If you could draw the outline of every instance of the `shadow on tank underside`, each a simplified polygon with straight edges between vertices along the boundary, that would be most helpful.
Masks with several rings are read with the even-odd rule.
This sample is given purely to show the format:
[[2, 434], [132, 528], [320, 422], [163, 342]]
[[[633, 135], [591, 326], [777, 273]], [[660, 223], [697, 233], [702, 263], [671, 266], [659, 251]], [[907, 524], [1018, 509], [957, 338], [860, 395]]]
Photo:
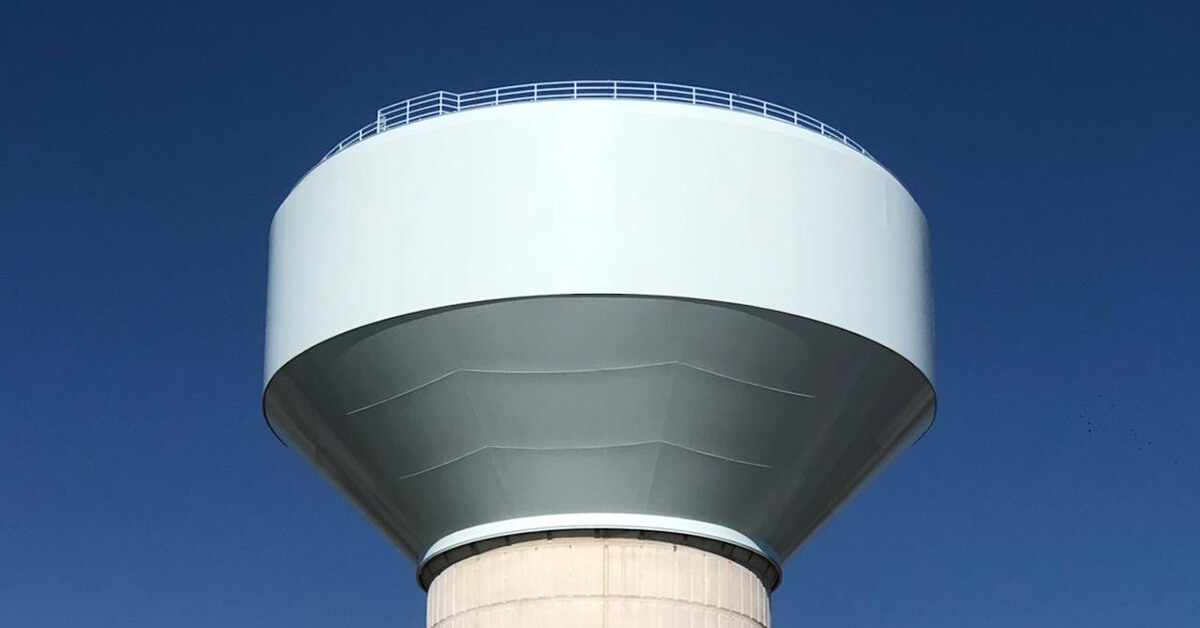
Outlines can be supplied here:
[[934, 412], [933, 387], [918, 369], [893, 351], [853, 333], [813, 320], [750, 307], [656, 297], [570, 296], [496, 301], [381, 321], [327, 340], [290, 361], [270, 380], [264, 402], [269, 423], [285, 442], [301, 451], [414, 561], [442, 537], [471, 526], [533, 515], [590, 512], [646, 513], [712, 523], [739, 531], [786, 558], [870, 475], [927, 429]]

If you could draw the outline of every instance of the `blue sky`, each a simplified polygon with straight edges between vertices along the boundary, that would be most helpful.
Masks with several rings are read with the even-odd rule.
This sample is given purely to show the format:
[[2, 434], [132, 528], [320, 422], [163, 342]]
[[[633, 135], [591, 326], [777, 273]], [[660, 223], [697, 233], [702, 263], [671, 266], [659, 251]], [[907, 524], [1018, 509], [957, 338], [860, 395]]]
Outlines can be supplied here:
[[1200, 174], [1199, 14], [1186, 3], [817, 3], [221, 2], [0, 3], [0, 424], [0, 626], [421, 626], [425, 607], [407, 561], [264, 427], [259, 406], [267, 234], [270, 217], [293, 183], [336, 141], [368, 120], [380, 105], [436, 89], [461, 90], [537, 80], [619, 78], [693, 83], [749, 94], [803, 110], [851, 133], [902, 179], [929, 217], [933, 239], [940, 411], [936, 426], [791, 560], [774, 604], [776, 626], [929, 627], [1200, 626], [1200, 333], [1200, 229], [1195, 190]]

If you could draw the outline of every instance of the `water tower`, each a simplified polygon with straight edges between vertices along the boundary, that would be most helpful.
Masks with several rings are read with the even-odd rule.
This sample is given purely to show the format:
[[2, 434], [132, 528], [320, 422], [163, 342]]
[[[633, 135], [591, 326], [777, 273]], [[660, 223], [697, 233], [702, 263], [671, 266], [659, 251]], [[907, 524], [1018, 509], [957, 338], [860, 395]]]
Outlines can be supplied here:
[[268, 424], [281, 439], [318, 469], [415, 564], [418, 583], [428, 590], [428, 626], [766, 626], [782, 563], [869, 478], [928, 429], [935, 409], [927, 226], [922, 212], [898, 180], [848, 136], [800, 112], [737, 94], [673, 84], [615, 81], [579, 81], [523, 85], [464, 93], [438, 92], [392, 105], [337, 146], [295, 186], [276, 213], [271, 229], [264, 404]]

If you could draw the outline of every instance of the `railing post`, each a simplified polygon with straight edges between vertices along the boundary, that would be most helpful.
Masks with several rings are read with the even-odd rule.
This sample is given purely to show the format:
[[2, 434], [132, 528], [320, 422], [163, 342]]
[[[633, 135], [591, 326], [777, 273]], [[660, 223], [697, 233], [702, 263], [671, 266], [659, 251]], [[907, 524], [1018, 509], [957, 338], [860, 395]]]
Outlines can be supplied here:
[[728, 96], [729, 109], [732, 110], [734, 109], [733, 97], [733, 93], [729, 93]]
[[653, 95], [652, 100], [657, 101], [658, 99], [657, 87], [657, 83], [653, 83], [652, 86], [652, 93]]
[[494, 91], [494, 104], [497, 105], [499, 104], [499, 93], [500, 89], [496, 88]]
[[538, 85], [536, 82], [533, 86], [533, 100], [536, 101], [538, 100]]
[[617, 91], [617, 83], [618, 82], [614, 81], [612, 83], [612, 87], [613, 99], [617, 99], [618, 96]]
[[692, 104], [696, 104], [696, 88], [692, 86], [691, 90], [692, 94]]
[[382, 133], [386, 128], [386, 120], [384, 115], [382, 109], [377, 111], [376, 133]]
[[410, 121], [411, 99], [405, 101], [405, 122], [407, 125]]
[[578, 86], [577, 81], [573, 81], [572, 84], [573, 88], [572, 97], [573, 99], [577, 99], [578, 95]]

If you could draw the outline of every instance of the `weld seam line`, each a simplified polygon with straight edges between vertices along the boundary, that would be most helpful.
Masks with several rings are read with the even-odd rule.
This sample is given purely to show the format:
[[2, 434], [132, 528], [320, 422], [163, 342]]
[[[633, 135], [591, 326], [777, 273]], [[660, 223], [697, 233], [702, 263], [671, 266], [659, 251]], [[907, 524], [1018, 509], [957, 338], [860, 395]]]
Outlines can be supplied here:
[[363, 412], [408, 395], [459, 373], [534, 375], [578, 374], [582, 373], [609, 372], [677, 365], [741, 384], [792, 396], [809, 399], [814, 399], [814, 395], [780, 388], [741, 379], [676, 360], [633, 365], [587, 369], [561, 370], [506, 370], [484, 369], [456, 369], [404, 391], [369, 404], [346, 412], [345, 417]]
[[656, 444], [661, 444], [677, 448], [697, 454], [741, 465], [771, 470], [770, 465], [733, 458], [693, 448], [663, 440], [653, 440], [628, 443], [601, 445], [596, 445], [565, 447], [538, 447], [495, 445], [486, 445], [424, 469], [397, 477], [395, 481], [403, 481], [457, 462], [487, 450], [520, 451], [574, 451], [632, 447]]

